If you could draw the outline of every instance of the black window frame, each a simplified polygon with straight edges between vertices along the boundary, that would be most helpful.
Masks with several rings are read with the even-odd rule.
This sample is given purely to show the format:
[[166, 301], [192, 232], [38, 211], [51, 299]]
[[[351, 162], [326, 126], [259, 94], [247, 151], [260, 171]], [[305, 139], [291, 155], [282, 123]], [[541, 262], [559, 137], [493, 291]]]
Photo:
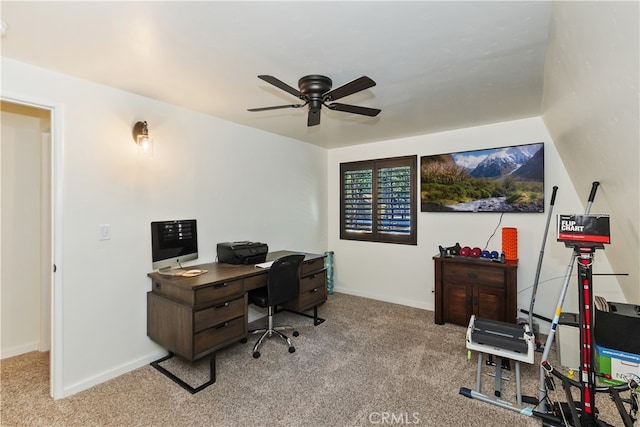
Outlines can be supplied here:
[[[340, 239], [413, 245], [417, 245], [417, 155], [406, 156], [340, 163]], [[406, 234], [387, 232], [381, 228], [378, 212], [380, 208], [378, 189], [381, 180], [380, 171], [391, 168], [408, 168], [409, 172], [409, 223], [410, 231]], [[345, 185], [346, 178], [356, 171], [371, 171], [371, 231], [354, 231], [347, 227], [346, 201], [345, 197], [346, 191], [350, 186]]]

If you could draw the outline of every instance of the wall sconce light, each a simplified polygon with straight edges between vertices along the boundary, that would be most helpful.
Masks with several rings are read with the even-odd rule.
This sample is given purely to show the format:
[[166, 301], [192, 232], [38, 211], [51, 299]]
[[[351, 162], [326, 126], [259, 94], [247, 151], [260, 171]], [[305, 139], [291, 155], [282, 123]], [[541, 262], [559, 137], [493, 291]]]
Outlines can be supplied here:
[[145, 121], [138, 121], [133, 125], [132, 135], [134, 140], [138, 146], [139, 150], [144, 152], [151, 153], [153, 148], [153, 139], [149, 136], [147, 122]]

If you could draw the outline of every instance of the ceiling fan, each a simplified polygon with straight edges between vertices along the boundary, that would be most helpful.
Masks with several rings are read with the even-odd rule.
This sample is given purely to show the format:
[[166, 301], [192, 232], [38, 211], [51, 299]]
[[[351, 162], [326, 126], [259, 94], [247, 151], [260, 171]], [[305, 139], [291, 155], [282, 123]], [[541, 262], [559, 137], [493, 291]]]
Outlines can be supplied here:
[[299, 104], [293, 104], [249, 109], [247, 110], [253, 112], [289, 108], [300, 108], [308, 105], [309, 109], [307, 126], [314, 126], [320, 124], [320, 113], [322, 105], [332, 110], [353, 113], [373, 117], [377, 116], [382, 110], [333, 102], [333, 101], [377, 85], [374, 81], [365, 75], [361, 77], [332, 90], [332, 80], [326, 76], [318, 75], [310, 75], [300, 78], [298, 82], [299, 91], [275, 77], [268, 75], [258, 75], [259, 78], [297, 97], [305, 103]]

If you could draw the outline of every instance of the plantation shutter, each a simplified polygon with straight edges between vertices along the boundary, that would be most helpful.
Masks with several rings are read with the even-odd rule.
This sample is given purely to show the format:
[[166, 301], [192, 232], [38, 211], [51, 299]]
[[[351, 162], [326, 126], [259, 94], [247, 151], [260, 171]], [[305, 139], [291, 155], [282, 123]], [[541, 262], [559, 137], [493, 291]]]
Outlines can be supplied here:
[[404, 235], [409, 235], [411, 231], [411, 171], [409, 166], [402, 166], [400, 167], [382, 168], [378, 170], [377, 185], [378, 189], [377, 194], [377, 228], [378, 232]]
[[415, 187], [416, 183], [416, 156], [402, 157], [346, 163], [341, 164], [341, 202], [340, 239], [361, 240], [391, 243], [417, 244]]
[[372, 183], [373, 169], [363, 169], [361, 170], [352, 170], [344, 172], [344, 227], [347, 232], [358, 232], [371, 233], [373, 228], [373, 187]]

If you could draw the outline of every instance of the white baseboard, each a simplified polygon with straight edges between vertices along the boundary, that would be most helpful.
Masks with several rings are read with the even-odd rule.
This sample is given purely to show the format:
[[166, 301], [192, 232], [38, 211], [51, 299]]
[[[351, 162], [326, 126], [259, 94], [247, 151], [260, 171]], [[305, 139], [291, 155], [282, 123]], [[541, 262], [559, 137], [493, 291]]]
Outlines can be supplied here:
[[[166, 355], [166, 351], [160, 350], [144, 357], [119, 366], [83, 381], [74, 384], [65, 388], [63, 397], [67, 397], [90, 388], [94, 386], [146, 365]], [[433, 310], [433, 308], [422, 302], [399, 298], [393, 298], [386, 296], [361, 291], [348, 288], [339, 287], [334, 289], [336, 292], [373, 299], [427, 310]], [[265, 316], [267, 310], [263, 311], [251, 304], [248, 308], [248, 320], [251, 322]], [[37, 349], [37, 343], [34, 343], [34, 349]]]
[[335, 287], [334, 290], [335, 292], [367, 298], [411, 307], [432, 311], [434, 310], [434, 307], [427, 303], [418, 301], [401, 298], [390, 297], [385, 295], [381, 295], [373, 293], [360, 291], [355, 289], [342, 287]]
[[[104, 372], [82, 381], [64, 388], [62, 398], [65, 398], [117, 377], [146, 365], [168, 354], [165, 350], [158, 350], [158, 351], [146, 356], [130, 362], [126, 363]], [[263, 310], [250, 304], [248, 310], [248, 316], [249, 322], [259, 319], [267, 315], [266, 309]], [[34, 345], [37, 347], [37, 343]]]
[[68, 397], [79, 392], [86, 390], [94, 386], [115, 378], [126, 373], [146, 365], [166, 355], [168, 353], [164, 350], [160, 350], [144, 357], [119, 366], [83, 381], [64, 388], [62, 397]]
[[0, 359], [3, 359], [35, 351], [38, 351], [38, 344], [39, 344], [37, 341], [30, 343], [6, 349], [0, 349]]

